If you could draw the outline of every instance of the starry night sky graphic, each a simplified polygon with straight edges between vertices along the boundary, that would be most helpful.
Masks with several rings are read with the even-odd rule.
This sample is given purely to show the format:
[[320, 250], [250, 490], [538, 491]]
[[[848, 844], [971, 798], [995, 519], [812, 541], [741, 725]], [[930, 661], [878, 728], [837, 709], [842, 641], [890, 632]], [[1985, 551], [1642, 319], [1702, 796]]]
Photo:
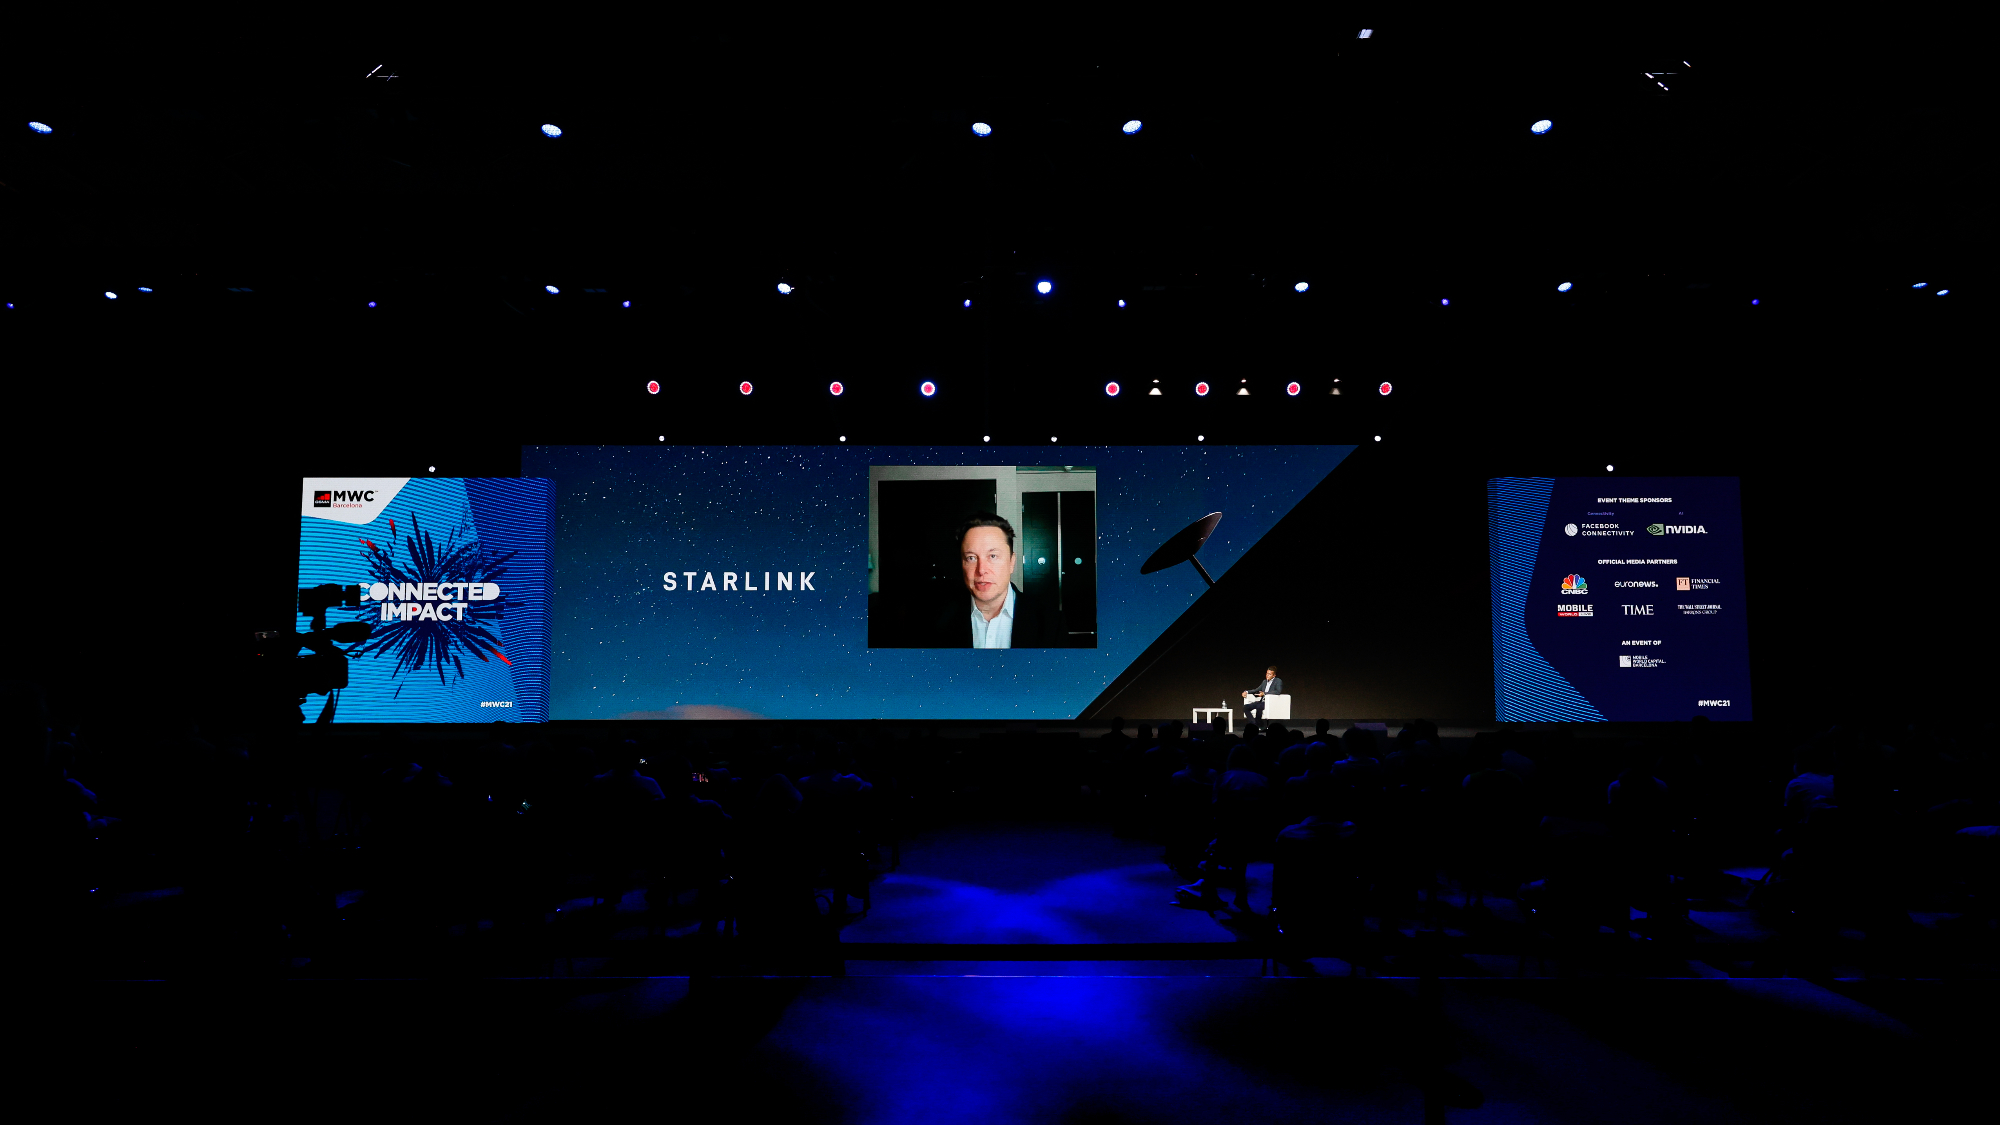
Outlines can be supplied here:
[[[1189, 565], [1142, 577], [1137, 568], [1167, 538], [1209, 511], [1225, 515], [1198, 558], [1217, 579], [1351, 452], [1352, 446], [1232, 447], [1063, 447], [974, 447], [591, 447], [524, 448], [523, 475], [555, 481], [550, 719], [675, 717], [1072, 719], [1207, 588]], [[1097, 467], [1099, 647], [1009, 651], [872, 649], [866, 644], [869, 465], [1047, 465], [1053, 463]], [[749, 571], [761, 587], [766, 571], [814, 571], [814, 591], [695, 591], [662, 589], [667, 570], [708, 572]]]

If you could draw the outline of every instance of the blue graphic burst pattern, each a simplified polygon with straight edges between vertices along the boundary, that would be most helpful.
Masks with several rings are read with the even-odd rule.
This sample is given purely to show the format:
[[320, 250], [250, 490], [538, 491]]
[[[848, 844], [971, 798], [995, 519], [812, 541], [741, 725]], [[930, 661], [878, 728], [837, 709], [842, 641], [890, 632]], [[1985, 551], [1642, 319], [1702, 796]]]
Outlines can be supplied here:
[[[349, 651], [349, 656], [396, 654], [394, 674], [399, 676], [406, 670], [434, 666], [443, 685], [447, 660], [461, 680], [465, 679], [460, 650], [486, 662], [490, 653], [511, 666], [490, 626], [503, 617], [504, 587], [502, 597], [491, 601], [467, 601], [463, 620], [437, 620], [379, 621], [379, 612], [372, 604], [357, 611], [357, 618], [375, 627], [370, 638]], [[500, 582], [515, 551], [488, 558], [475, 535], [463, 527], [453, 532], [441, 548], [419, 525], [414, 513], [410, 514], [410, 534], [402, 540], [408, 566], [399, 565], [393, 552], [364, 539], [370, 581], [388, 584], [417, 583]]]

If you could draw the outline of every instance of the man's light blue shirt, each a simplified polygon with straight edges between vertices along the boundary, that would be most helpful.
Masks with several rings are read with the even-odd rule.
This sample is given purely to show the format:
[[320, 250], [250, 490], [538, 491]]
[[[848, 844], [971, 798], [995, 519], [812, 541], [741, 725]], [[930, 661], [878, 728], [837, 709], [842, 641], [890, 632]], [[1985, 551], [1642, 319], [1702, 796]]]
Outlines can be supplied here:
[[988, 622], [975, 601], [971, 607], [972, 647], [976, 649], [1007, 649], [1011, 647], [1011, 638], [1015, 609], [1015, 590], [1009, 581], [1002, 609]]

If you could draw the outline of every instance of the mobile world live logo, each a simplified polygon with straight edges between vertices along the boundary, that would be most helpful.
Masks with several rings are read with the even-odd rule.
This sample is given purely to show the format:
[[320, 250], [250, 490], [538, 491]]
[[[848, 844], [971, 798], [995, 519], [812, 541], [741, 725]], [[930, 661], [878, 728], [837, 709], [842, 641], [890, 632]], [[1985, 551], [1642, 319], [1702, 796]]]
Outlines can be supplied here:
[[1661, 536], [1673, 534], [1706, 534], [1705, 526], [1697, 525], [1666, 525], [1658, 523], [1647, 525], [1646, 530], [1650, 535]]

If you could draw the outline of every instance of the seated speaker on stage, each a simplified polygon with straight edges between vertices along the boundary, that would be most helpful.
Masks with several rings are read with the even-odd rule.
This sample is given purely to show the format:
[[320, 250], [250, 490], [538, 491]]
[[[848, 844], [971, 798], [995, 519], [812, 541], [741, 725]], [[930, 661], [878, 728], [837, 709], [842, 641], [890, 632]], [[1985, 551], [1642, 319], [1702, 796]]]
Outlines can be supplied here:
[[1283, 693], [1283, 681], [1279, 678], [1275, 667], [1267, 667], [1263, 682], [1254, 688], [1245, 690], [1241, 693], [1243, 698], [1246, 720], [1250, 722], [1257, 722], [1263, 718], [1266, 706], [1266, 697]]

